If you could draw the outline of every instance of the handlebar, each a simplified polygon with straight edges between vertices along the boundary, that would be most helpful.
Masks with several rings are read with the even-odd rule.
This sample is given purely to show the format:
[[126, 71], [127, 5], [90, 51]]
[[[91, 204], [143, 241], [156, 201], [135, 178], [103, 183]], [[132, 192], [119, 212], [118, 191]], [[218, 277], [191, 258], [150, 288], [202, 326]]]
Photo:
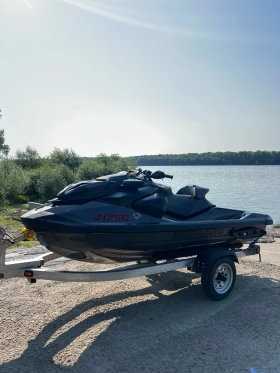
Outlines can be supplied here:
[[158, 170], [159, 171], [156, 171], [150, 175], [149, 174], [150, 178], [156, 179], [160, 179], [167, 178], [173, 179], [173, 176], [171, 175], [167, 175], [163, 172]]
[[[134, 175], [137, 177], [141, 177], [148, 180], [155, 179], [162, 179], [166, 178], [173, 179], [173, 175], [168, 175], [164, 173], [165, 172], [159, 170], [154, 172], [152, 172], [148, 170], [142, 170], [140, 167], [138, 170], [134, 171]], [[132, 169], [131, 171], [133, 172]]]

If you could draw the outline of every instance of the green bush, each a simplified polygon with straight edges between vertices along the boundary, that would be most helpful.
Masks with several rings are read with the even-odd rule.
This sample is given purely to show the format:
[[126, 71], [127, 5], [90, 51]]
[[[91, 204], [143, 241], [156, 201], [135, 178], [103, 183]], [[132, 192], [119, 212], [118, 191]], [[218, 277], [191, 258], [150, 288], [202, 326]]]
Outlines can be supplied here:
[[114, 173], [120, 171], [128, 170], [131, 166], [127, 161], [118, 154], [113, 154], [109, 156], [103, 153], [100, 153], [95, 159], [98, 165], [106, 172], [110, 173]]
[[81, 165], [78, 170], [77, 173], [77, 179], [80, 180], [89, 180], [94, 179], [103, 174], [103, 168], [94, 160], [85, 160]]
[[74, 181], [74, 174], [65, 166], [61, 165], [53, 166], [45, 165], [39, 169], [39, 176], [37, 180], [35, 189], [38, 193], [40, 202], [45, 202], [50, 199], [55, 198], [58, 192], [60, 191], [66, 186]]
[[[9, 146], [5, 144], [5, 131], [2, 129], [0, 129], [0, 158], [8, 156], [10, 149], [10, 147]], [[1, 118], [1, 113], [0, 114], [0, 120]], [[1, 109], [0, 111], [1, 112]]]
[[[130, 160], [130, 164], [123, 158], [118, 155], [119, 154], [114, 154], [110, 156], [102, 153], [93, 159], [87, 159], [83, 161], [77, 172], [77, 180], [87, 180], [94, 179], [100, 176], [128, 170], [132, 162]], [[132, 168], [134, 165], [132, 163]]]
[[69, 149], [61, 149], [55, 148], [48, 158], [49, 162], [54, 165], [58, 165], [60, 164], [64, 165], [68, 167], [73, 171], [77, 170], [81, 163], [82, 162], [78, 154], [73, 151], [75, 150]]
[[[2, 203], [25, 203], [29, 201], [45, 202], [50, 199], [55, 198], [58, 192], [68, 185], [76, 181], [94, 179], [99, 176], [106, 175], [129, 169], [130, 164], [123, 158], [116, 154], [109, 156], [105, 154], [101, 154], [95, 158], [82, 160], [71, 150], [65, 149], [66, 150], [55, 149], [47, 159], [40, 158], [39, 154], [33, 148], [27, 147], [25, 151], [21, 152], [18, 151], [16, 160], [4, 159], [0, 160], [0, 196]], [[22, 168], [19, 163], [23, 166]]]
[[63, 189], [67, 185], [73, 183], [75, 180], [75, 173], [66, 166], [62, 165], [58, 165], [54, 166], [50, 164], [46, 164], [38, 169], [32, 170], [28, 172], [28, 182], [26, 188], [26, 194], [31, 201], [45, 202], [49, 199], [55, 198], [58, 192]]
[[13, 205], [27, 204], [29, 202], [29, 198], [25, 195], [15, 195], [10, 198], [9, 199], [9, 203]]
[[75, 172], [74, 172], [68, 167], [64, 165], [60, 165], [56, 166], [60, 171], [62, 177], [65, 181], [66, 185], [73, 183], [75, 181], [77, 181]]
[[5, 159], [0, 161], [0, 194], [1, 202], [7, 203], [12, 198], [17, 195], [21, 195], [25, 194], [25, 190], [28, 180], [27, 176], [21, 167], [17, 165], [13, 160], [9, 159]]
[[16, 155], [15, 162], [20, 166], [25, 169], [33, 169], [37, 168], [41, 166], [43, 161], [39, 154], [37, 150], [32, 148], [29, 146], [27, 146], [24, 151], [18, 150], [17, 149]]
[[40, 200], [40, 196], [38, 188], [38, 181], [40, 180], [41, 170], [39, 169], [34, 169], [36, 170], [31, 170], [26, 172], [28, 180], [26, 187], [26, 194], [28, 197], [30, 201], [38, 201]]

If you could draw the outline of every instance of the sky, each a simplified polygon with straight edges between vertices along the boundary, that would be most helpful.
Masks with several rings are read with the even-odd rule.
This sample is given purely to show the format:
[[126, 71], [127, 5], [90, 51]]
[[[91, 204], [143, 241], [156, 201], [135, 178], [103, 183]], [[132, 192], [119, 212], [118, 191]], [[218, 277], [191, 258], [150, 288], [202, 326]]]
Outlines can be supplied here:
[[109, 154], [118, 153], [123, 156], [147, 154], [256, 150], [280, 150], [280, 0], [274, 0], [91, 0], [0, 0], [0, 106], [3, 116], [0, 127], [5, 129], [6, 142], [11, 148], [11, 155], [30, 144], [44, 156], [50, 153], [54, 147], [73, 149], [82, 156], [94, 156], [102, 152]]

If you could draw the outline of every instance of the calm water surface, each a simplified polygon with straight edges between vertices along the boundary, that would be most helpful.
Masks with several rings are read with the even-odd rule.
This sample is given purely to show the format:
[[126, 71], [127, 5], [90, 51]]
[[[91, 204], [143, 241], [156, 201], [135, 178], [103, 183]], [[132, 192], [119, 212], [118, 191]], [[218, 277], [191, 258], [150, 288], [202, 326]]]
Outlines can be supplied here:
[[165, 179], [164, 184], [172, 186], [174, 193], [180, 188], [188, 184], [194, 184], [209, 188], [210, 190], [207, 197], [211, 202], [220, 207], [224, 207], [240, 209], [248, 211], [269, 214], [274, 220], [274, 222], [280, 222], [280, 166], [142, 166], [141, 169], [150, 169], [151, 171], [160, 170], [166, 173], [174, 176], [173, 180]]

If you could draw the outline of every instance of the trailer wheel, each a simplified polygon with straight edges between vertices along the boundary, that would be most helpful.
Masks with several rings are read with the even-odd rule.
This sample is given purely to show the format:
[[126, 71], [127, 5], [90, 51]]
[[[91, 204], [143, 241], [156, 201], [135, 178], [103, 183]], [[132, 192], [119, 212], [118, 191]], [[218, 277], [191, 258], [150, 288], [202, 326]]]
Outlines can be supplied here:
[[204, 291], [209, 298], [213, 300], [221, 300], [226, 298], [232, 291], [234, 287], [236, 278], [236, 271], [235, 264], [230, 257], [225, 257], [217, 260], [213, 262], [211, 266], [207, 270], [202, 273], [201, 280], [201, 284]]

